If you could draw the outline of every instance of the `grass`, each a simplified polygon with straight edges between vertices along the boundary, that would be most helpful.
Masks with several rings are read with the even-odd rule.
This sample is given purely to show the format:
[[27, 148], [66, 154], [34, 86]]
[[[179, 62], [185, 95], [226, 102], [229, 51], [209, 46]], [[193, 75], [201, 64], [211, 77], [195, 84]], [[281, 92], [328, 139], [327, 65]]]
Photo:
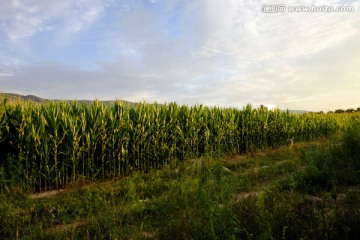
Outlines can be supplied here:
[[171, 163], [160, 170], [153, 170], [148, 173], [135, 173], [128, 177], [74, 187], [63, 190], [31, 195], [16, 189], [9, 189], [8, 193], [0, 195], [0, 236], [4, 239], [356, 239], [360, 234], [360, 184], [358, 149], [360, 131], [356, 124], [343, 135], [310, 143], [297, 143], [292, 147], [282, 147], [274, 149], [267, 149], [252, 156], [233, 156], [195, 159], [191, 161]]

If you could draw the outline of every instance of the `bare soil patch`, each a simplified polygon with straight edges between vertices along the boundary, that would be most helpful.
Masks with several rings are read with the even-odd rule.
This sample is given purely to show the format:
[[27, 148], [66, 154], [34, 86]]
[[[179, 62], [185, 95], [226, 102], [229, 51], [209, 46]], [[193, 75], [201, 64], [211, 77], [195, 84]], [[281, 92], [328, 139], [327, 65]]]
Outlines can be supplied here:
[[60, 189], [62, 190], [56, 190], [50, 191], [39, 193], [29, 195], [29, 198], [32, 199], [38, 199], [50, 197], [54, 196], [64, 191], [64, 190]]

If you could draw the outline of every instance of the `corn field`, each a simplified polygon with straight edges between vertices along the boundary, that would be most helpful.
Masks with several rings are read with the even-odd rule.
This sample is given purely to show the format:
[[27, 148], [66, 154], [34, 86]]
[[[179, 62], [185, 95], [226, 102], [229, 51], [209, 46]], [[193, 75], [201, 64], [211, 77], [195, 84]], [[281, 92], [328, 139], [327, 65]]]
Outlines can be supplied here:
[[16, 186], [28, 191], [41, 191], [60, 188], [83, 179], [91, 181], [123, 176], [134, 170], [147, 171], [161, 166], [175, 160], [180, 161], [221, 154], [244, 154], [254, 150], [283, 145], [291, 137], [297, 141], [308, 140], [329, 135], [342, 126], [340, 119], [331, 114], [305, 114], [299, 115], [263, 108], [254, 109], [249, 105], [242, 109], [196, 106], [180, 106], [175, 103], [163, 105], [141, 103], [133, 107], [117, 101], [109, 107], [98, 101], [88, 104], [57, 102], [41, 104], [26, 102], [8, 103], [5, 99], [0, 106], [0, 186], [2, 191], [10, 186]]

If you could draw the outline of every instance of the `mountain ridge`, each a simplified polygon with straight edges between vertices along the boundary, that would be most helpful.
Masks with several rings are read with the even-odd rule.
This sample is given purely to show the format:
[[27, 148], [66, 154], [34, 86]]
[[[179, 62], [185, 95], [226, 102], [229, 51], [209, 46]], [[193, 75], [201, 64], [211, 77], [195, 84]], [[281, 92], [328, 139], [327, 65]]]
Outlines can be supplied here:
[[[81, 103], [85, 103], [89, 104], [95, 100], [76, 100], [78, 99], [71, 100], [53, 99], [49, 99], [43, 98], [33, 95], [23, 95], [15, 93], [0, 93], [0, 99], [6, 98], [7, 99], [10, 101], [20, 101], [18, 100], [30, 101], [38, 103], [44, 103], [53, 101], [57, 102], [60, 101], [71, 102], [75, 100], [76, 101], [81, 104]], [[102, 101], [98, 100], [106, 105], [111, 105], [116, 101], [112, 100], [108, 100]], [[132, 102], [124, 100], [118, 100], [123, 103], [134, 106], [135, 104], [136, 103]]]

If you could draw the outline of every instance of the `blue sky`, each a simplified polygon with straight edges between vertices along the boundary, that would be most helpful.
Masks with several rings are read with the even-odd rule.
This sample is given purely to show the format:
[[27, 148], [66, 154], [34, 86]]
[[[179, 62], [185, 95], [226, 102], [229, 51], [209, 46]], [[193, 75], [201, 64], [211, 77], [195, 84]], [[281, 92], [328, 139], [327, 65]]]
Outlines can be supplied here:
[[[0, 92], [13, 92], [27, 95], [32, 94], [51, 99], [99, 99], [103, 100], [122, 99], [131, 101], [166, 102], [176, 101], [181, 104], [197, 104], [242, 107], [246, 104], [276, 106], [282, 109], [300, 109], [322, 111], [360, 107], [360, 1], [328, 0], [187, 0], [26, 0], [0, 0]], [[281, 13], [262, 13], [261, 6], [270, 3], [304, 6], [316, 5], [341, 6], [354, 6], [355, 12]]]

